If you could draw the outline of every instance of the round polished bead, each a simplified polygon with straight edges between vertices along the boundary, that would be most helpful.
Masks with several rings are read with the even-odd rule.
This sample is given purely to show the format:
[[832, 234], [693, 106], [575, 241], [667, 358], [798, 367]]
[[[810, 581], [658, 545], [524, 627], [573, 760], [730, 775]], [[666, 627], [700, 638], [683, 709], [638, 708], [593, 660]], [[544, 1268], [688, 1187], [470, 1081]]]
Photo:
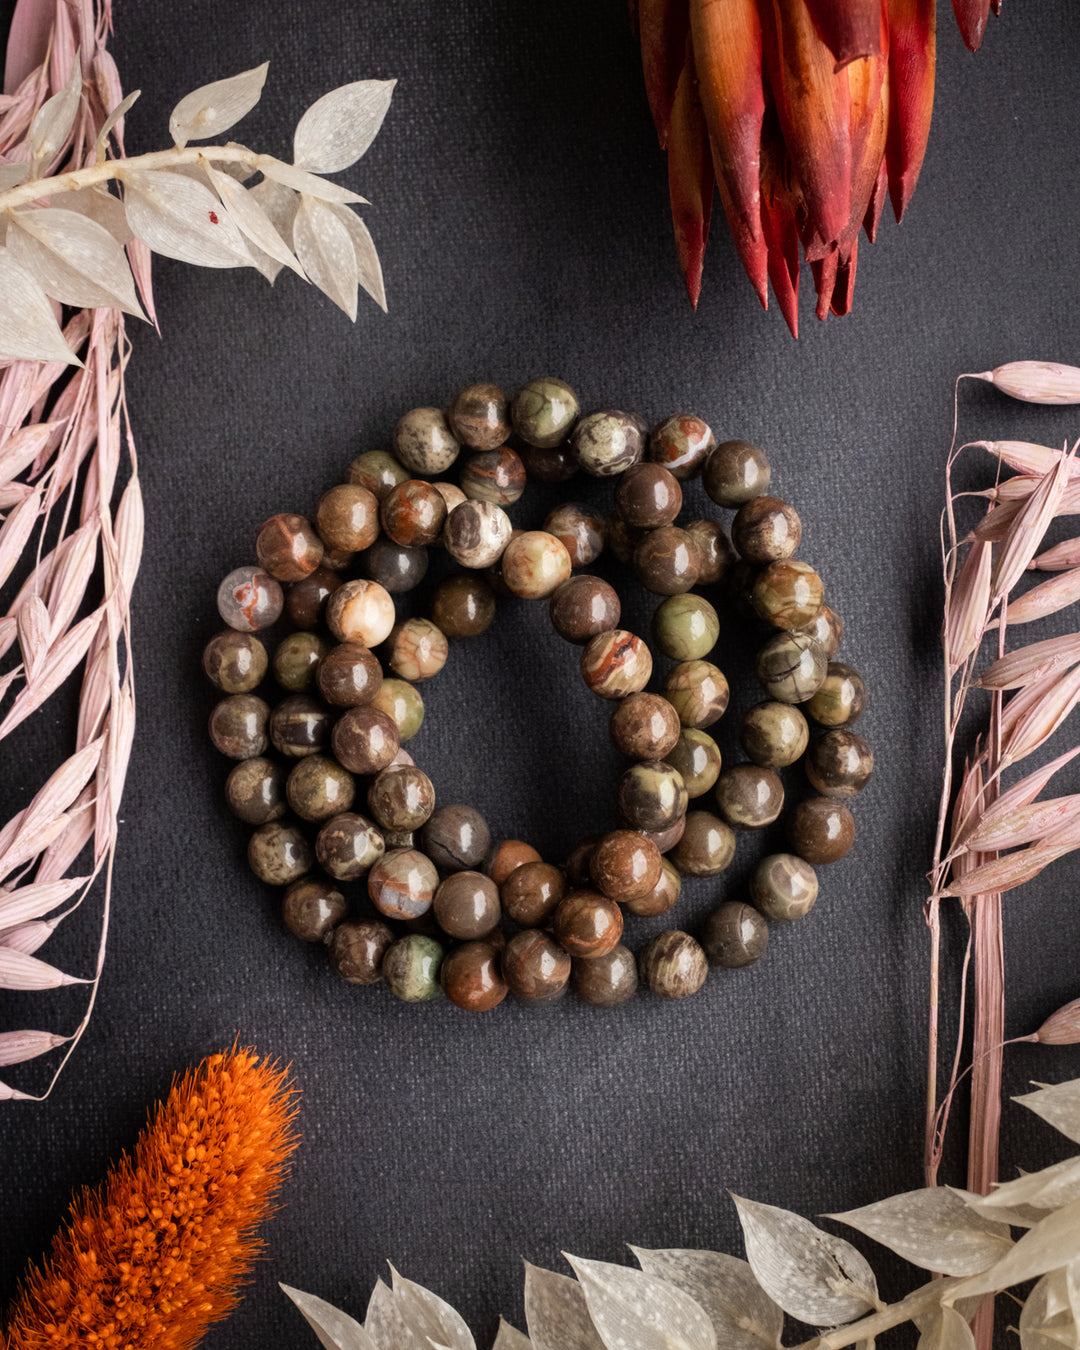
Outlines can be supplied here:
[[782, 632], [769, 639], [758, 653], [756, 665], [758, 678], [772, 699], [787, 704], [801, 704], [811, 699], [825, 682], [828, 664], [823, 650], [813, 639], [801, 633]]
[[271, 711], [265, 701], [252, 694], [235, 694], [217, 703], [211, 712], [209, 726], [211, 741], [219, 752], [232, 759], [245, 760], [261, 756], [268, 746], [267, 726]]
[[292, 623], [299, 629], [311, 629], [323, 622], [328, 599], [342, 584], [341, 578], [333, 571], [323, 565], [302, 580], [289, 586], [285, 599], [285, 609]]
[[462, 467], [459, 476], [460, 485], [467, 499], [490, 502], [500, 506], [507, 506], [519, 500], [526, 487], [526, 470], [518, 454], [507, 445], [497, 449], [481, 452], [470, 456]]
[[680, 840], [685, 829], [685, 814], [676, 818], [670, 825], [660, 830], [641, 830], [642, 836], [654, 843], [661, 855], [670, 852]]
[[442, 930], [455, 939], [468, 941], [486, 937], [499, 923], [501, 916], [499, 889], [493, 881], [479, 872], [470, 870], [453, 873], [440, 883], [435, 893], [433, 904], [434, 915]]
[[549, 603], [549, 617], [556, 632], [566, 640], [582, 646], [598, 635], [615, 629], [621, 614], [621, 606], [617, 593], [609, 583], [593, 575], [581, 573], [562, 582], [552, 594]]
[[[445, 481], [438, 481], [432, 484], [443, 498], [446, 508], [447, 516], [457, 506], [467, 500], [465, 493], [455, 484]], [[436, 544], [441, 547], [445, 546], [445, 524]]]
[[475, 637], [486, 631], [495, 617], [496, 603], [492, 589], [482, 577], [462, 572], [447, 578], [436, 588], [432, 601], [431, 619], [447, 638]]
[[559, 904], [554, 914], [553, 932], [556, 940], [573, 958], [590, 959], [607, 954], [619, 943], [623, 929], [623, 916], [617, 902], [593, 890], [575, 890], [568, 893]]
[[829, 662], [823, 679], [807, 704], [807, 712], [819, 723], [830, 728], [847, 727], [855, 723], [865, 709], [867, 698], [866, 687], [860, 675], [851, 667], [842, 663]]
[[485, 859], [482, 870], [501, 887], [503, 883], [516, 868], [530, 862], [541, 862], [541, 856], [535, 848], [521, 840], [509, 839], [499, 841], [492, 845]]
[[533, 929], [517, 933], [508, 942], [502, 954], [501, 965], [503, 977], [512, 993], [529, 1003], [547, 1002], [560, 996], [565, 991], [571, 970], [571, 957], [559, 944], [546, 934]]
[[420, 479], [409, 479], [391, 489], [380, 505], [380, 521], [387, 536], [395, 543], [404, 547], [419, 548], [434, 543], [441, 533], [447, 516], [445, 501], [433, 484]]
[[349, 983], [366, 986], [380, 982], [383, 961], [394, 940], [393, 933], [385, 923], [377, 920], [350, 919], [338, 924], [329, 940], [329, 957], [332, 968]]
[[492, 450], [503, 445], [510, 433], [509, 407], [506, 395], [495, 384], [479, 382], [468, 386], [457, 393], [447, 413], [447, 421], [456, 439], [470, 448], [483, 451]]
[[362, 556], [362, 568], [367, 578], [379, 585], [390, 594], [403, 594], [415, 589], [426, 576], [429, 564], [428, 548], [421, 546], [412, 547], [397, 543], [382, 534]]
[[714, 786], [721, 771], [721, 753], [715, 740], [704, 731], [694, 728], [684, 728], [674, 747], [665, 756], [667, 761], [682, 777], [688, 796], [692, 799], [702, 796]]
[[286, 769], [281, 765], [259, 756], [236, 764], [226, 779], [225, 794], [228, 807], [238, 818], [248, 824], [261, 825], [281, 817], [286, 810], [285, 793]]
[[370, 648], [376, 646], [389, 636], [395, 621], [394, 603], [389, 593], [379, 583], [369, 580], [357, 579], [346, 582], [329, 597], [326, 608], [326, 621], [333, 635], [341, 642], [352, 641], [359, 642]]
[[714, 724], [723, 714], [729, 702], [729, 686], [723, 672], [711, 663], [699, 659], [680, 663], [671, 671], [665, 685], [665, 696], [675, 709], [682, 725], [702, 729]]
[[665, 468], [655, 463], [634, 464], [622, 474], [615, 495], [616, 508], [624, 520], [632, 527], [651, 529], [672, 524], [682, 508], [682, 490], [676, 477]]
[[293, 883], [285, 892], [282, 903], [283, 922], [296, 937], [309, 942], [325, 942], [347, 914], [348, 906], [344, 897], [330, 881], [318, 877], [307, 877]]
[[283, 582], [299, 581], [314, 571], [321, 561], [324, 553], [324, 544], [311, 522], [300, 515], [282, 513], [271, 517], [261, 528], [256, 539], [256, 553], [260, 564], [272, 577]]
[[308, 695], [299, 694], [286, 698], [274, 709], [270, 717], [269, 730], [271, 742], [280, 753], [292, 758], [300, 758], [317, 752], [326, 746], [331, 736], [332, 715], [318, 700]]
[[617, 794], [618, 809], [623, 820], [631, 829], [650, 832], [665, 831], [686, 813], [688, 794], [680, 774], [669, 764], [657, 761], [645, 761], [632, 765], [620, 778]]
[[743, 902], [729, 901], [718, 906], [706, 919], [701, 933], [701, 943], [710, 964], [730, 969], [738, 969], [753, 964], [764, 954], [768, 941], [768, 925], [760, 912]]
[[333, 759], [322, 755], [312, 755], [299, 760], [290, 771], [286, 786], [288, 803], [293, 812], [302, 819], [311, 822], [321, 821], [350, 810], [355, 798], [356, 786], [352, 775]]
[[348, 708], [371, 702], [383, 682], [382, 668], [378, 660], [366, 646], [357, 642], [345, 642], [331, 649], [325, 656], [318, 670], [317, 681], [320, 694], [331, 706]]
[[763, 564], [793, 557], [801, 539], [801, 523], [798, 514], [790, 504], [772, 496], [757, 496], [739, 508], [732, 525], [732, 541], [739, 555], [752, 564]]
[[436, 809], [425, 824], [422, 837], [424, 850], [442, 873], [478, 869], [483, 862], [491, 844], [489, 828], [480, 812], [464, 804], [449, 804]]
[[606, 546], [611, 554], [624, 566], [629, 566], [632, 561], [634, 553], [639, 544], [647, 537], [648, 531], [630, 525], [617, 513], [613, 513], [607, 517], [605, 531]]
[[799, 627], [799, 631], [806, 633], [820, 644], [830, 660], [835, 656], [841, 644], [843, 635], [843, 622], [840, 616], [827, 605], [822, 605], [808, 623]]
[[873, 753], [868, 743], [855, 733], [844, 729], [835, 729], [816, 739], [812, 744], [806, 760], [806, 774], [814, 788], [825, 796], [847, 798], [856, 795], [865, 785], [872, 773], [874, 760]]
[[382, 978], [394, 996], [406, 1002], [415, 1003], [433, 1000], [441, 996], [440, 971], [444, 956], [444, 949], [440, 943], [431, 937], [419, 934], [410, 934], [393, 942], [384, 955], [381, 968]]
[[409, 477], [409, 473], [402, 463], [386, 451], [369, 451], [358, 456], [350, 464], [348, 474], [349, 483], [364, 487], [374, 495], [377, 501], [381, 501], [392, 488]]
[[736, 830], [746, 830], [762, 828], [777, 819], [783, 807], [784, 799], [783, 785], [778, 775], [770, 769], [752, 764], [737, 764], [726, 769], [720, 774], [715, 789], [715, 797], [721, 816]]
[[268, 665], [267, 651], [262, 642], [251, 634], [228, 628], [210, 640], [203, 652], [203, 668], [210, 681], [227, 694], [248, 693], [260, 684], [266, 673]]
[[634, 415], [618, 411], [606, 411], [589, 414], [578, 422], [571, 436], [571, 446], [581, 469], [592, 476], [605, 477], [618, 475], [640, 461], [643, 455], [645, 442], [640, 419]]
[[490, 502], [467, 500], [451, 510], [447, 518], [442, 537], [445, 549], [461, 566], [472, 569], [488, 568], [499, 560], [511, 539], [513, 529], [509, 518], [500, 506]]
[[313, 686], [320, 664], [329, 650], [327, 644], [316, 634], [304, 630], [288, 635], [275, 649], [272, 663], [274, 676], [280, 686], [291, 693], [305, 692]]
[[574, 477], [578, 470], [577, 461], [568, 442], [551, 447], [538, 447], [527, 444], [519, 444], [518, 452], [526, 469], [527, 476], [539, 482], [554, 484], [560, 484]]
[[434, 809], [435, 793], [430, 778], [416, 765], [395, 765], [382, 769], [368, 790], [367, 800], [369, 809], [380, 827], [392, 831], [415, 831], [425, 824]]
[[687, 592], [698, 582], [699, 564], [697, 547], [692, 536], [682, 529], [670, 524], [650, 531], [634, 550], [633, 563], [635, 574], [647, 589], [661, 595], [675, 595]]
[[589, 860], [589, 871], [592, 882], [606, 897], [617, 901], [625, 901], [648, 894], [657, 885], [662, 869], [662, 857], [656, 845], [637, 831], [621, 829], [606, 833], [598, 842]]
[[715, 439], [709, 426], [699, 417], [688, 414], [669, 416], [653, 430], [649, 437], [647, 454], [650, 461], [667, 469], [679, 480], [684, 481], [694, 477], [701, 469], [715, 444]]
[[508, 991], [500, 970], [500, 953], [492, 943], [481, 941], [465, 942], [452, 949], [443, 960], [440, 977], [444, 993], [454, 1005], [468, 1012], [482, 1012], [490, 1010], [503, 1001]]
[[642, 950], [639, 957], [640, 979], [656, 994], [669, 999], [681, 999], [696, 993], [703, 985], [708, 973], [708, 960], [700, 944], [686, 933], [676, 930], [668, 930], [655, 936]]
[[417, 683], [434, 676], [442, 670], [447, 660], [449, 649], [446, 637], [434, 623], [424, 618], [412, 618], [394, 627], [388, 643], [388, 665], [397, 676], [409, 682]]
[[568, 502], [562, 504], [549, 513], [544, 522], [543, 529], [562, 542], [570, 557], [572, 568], [588, 566], [598, 558], [603, 550], [605, 539], [605, 525], [603, 517], [580, 503]]
[[718, 522], [706, 519], [688, 521], [683, 528], [690, 535], [697, 547], [699, 568], [697, 585], [713, 585], [722, 581], [735, 561], [734, 551], [722, 527]]
[[569, 435], [579, 417], [580, 405], [572, 389], [563, 381], [553, 377], [542, 377], [528, 382], [516, 393], [511, 406], [511, 417], [514, 429], [521, 438], [531, 446], [547, 449], [558, 447]]
[[396, 849], [385, 853], [374, 862], [367, 879], [368, 894], [377, 910], [386, 917], [397, 919], [415, 919], [426, 913], [431, 906], [439, 883], [435, 865], [426, 854], [414, 849]]
[[854, 820], [849, 810], [842, 804], [824, 797], [811, 797], [797, 805], [791, 815], [788, 827], [788, 838], [794, 852], [807, 862], [813, 864], [829, 864], [843, 857], [850, 849], [854, 841]]
[[721, 443], [710, 453], [703, 469], [703, 484], [709, 497], [720, 506], [737, 509], [749, 501], [766, 493], [771, 482], [771, 469], [768, 459], [759, 448], [743, 440], [730, 440]]
[[715, 608], [703, 597], [691, 593], [669, 596], [655, 611], [653, 625], [655, 637], [664, 654], [677, 661], [705, 658], [711, 652], [719, 636], [719, 619]]
[[792, 559], [770, 563], [758, 573], [753, 586], [752, 601], [759, 616], [775, 627], [783, 629], [803, 629], [819, 610], [823, 600], [824, 588], [821, 578], [813, 568], [798, 560]]
[[403, 680], [392, 678], [385, 679], [372, 699], [370, 706], [386, 713], [394, 722], [398, 729], [399, 740], [402, 744], [412, 738], [419, 730], [423, 723], [425, 712], [422, 696], [412, 685]]
[[573, 990], [582, 1001], [593, 1007], [608, 1008], [619, 1006], [633, 996], [638, 986], [637, 964], [634, 955], [620, 943], [604, 956], [592, 959], [577, 959], [572, 962], [571, 981]]
[[413, 474], [422, 477], [431, 477], [445, 472], [456, 460], [461, 448], [441, 410], [422, 406], [408, 412], [398, 421], [393, 434], [393, 448], [398, 461]]
[[538, 859], [522, 863], [506, 876], [500, 887], [502, 908], [511, 920], [523, 928], [539, 927], [546, 923], [566, 894], [566, 880], [560, 869]]
[[793, 705], [772, 701], [767, 701], [754, 706], [745, 714], [740, 730], [740, 742], [744, 751], [753, 763], [772, 769], [786, 767], [796, 762], [805, 751], [809, 738], [809, 728], [803, 713]]
[[685, 833], [670, 854], [671, 861], [681, 874], [699, 877], [719, 876], [731, 862], [735, 854], [736, 836], [731, 827], [716, 815], [701, 809], [687, 812]]
[[667, 858], [663, 858], [660, 877], [653, 889], [647, 895], [629, 899], [625, 903], [625, 907], [629, 912], [642, 917], [654, 917], [668, 912], [680, 898], [682, 882], [680, 874], [673, 864]]
[[280, 583], [261, 567], [242, 566], [229, 573], [220, 584], [217, 594], [217, 604], [220, 617], [231, 628], [241, 632], [260, 631], [273, 625], [281, 615], [284, 604], [284, 596]]
[[592, 834], [585, 837], [572, 849], [563, 866], [563, 870], [570, 886], [579, 888], [591, 886], [591, 862], [597, 846], [604, 836], [600, 834]]
[[784, 922], [802, 918], [813, 907], [818, 895], [818, 881], [812, 867], [801, 857], [786, 853], [768, 855], [757, 864], [750, 882], [750, 894], [755, 907], [768, 919]]
[[561, 541], [545, 531], [526, 531], [509, 541], [501, 559], [502, 579], [510, 591], [519, 598], [530, 599], [546, 598], [571, 576], [571, 563], [569, 553]]
[[647, 645], [639, 638], [626, 630], [614, 629], [597, 635], [589, 640], [582, 653], [580, 665], [582, 675], [588, 688], [602, 698], [620, 699], [644, 689], [652, 674], [652, 658]]
[[679, 739], [681, 728], [677, 714], [669, 701], [661, 696], [640, 691], [630, 695], [617, 704], [611, 716], [609, 727], [612, 742], [620, 753], [632, 759], [643, 760], [665, 760]]
[[272, 885], [286, 885], [297, 880], [310, 870], [314, 860], [307, 840], [299, 827], [280, 820], [274, 820], [259, 827], [251, 836], [248, 846], [248, 862], [253, 873], [264, 883]]
[[358, 484], [341, 484], [329, 490], [320, 500], [316, 516], [316, 523], [320, 536], [328, 547], [351, 552], [366, 549], [378, 538], [380, 525], [378, 500], [370, 490]]
[[330, 875], [339, 880], [355, 880], [368, 871], [383, 855], [385, 846], [383, 837], [372, 821], [357, 813], [348, 812], [332, 817], [323, 824], [316, 839], [316, 853], [320, 866]]
[[388, 714], [370, 705], [362, 705], [350, 709], [338, 719], [333, 729], [331, 742], [334, 754], [340, 763], [350, 772], [362, 775], [375, 775], [392, 763], [399, 750], [400, 742], [396, 724]]

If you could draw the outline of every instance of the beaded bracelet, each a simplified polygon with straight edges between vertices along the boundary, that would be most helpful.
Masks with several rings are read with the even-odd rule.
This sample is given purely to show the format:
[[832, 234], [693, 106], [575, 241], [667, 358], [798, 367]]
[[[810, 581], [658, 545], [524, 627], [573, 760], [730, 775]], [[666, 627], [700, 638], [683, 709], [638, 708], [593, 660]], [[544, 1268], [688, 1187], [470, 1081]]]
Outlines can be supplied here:
[[[426, 1001], [442, 991], [459, 1007], [478, 1012], [495, 1006], [510, 992], [531, 1003], [558, 997], [570, 983], [585, 1003], [612, 1007], [632, 995], [640, 978], [659, 995], [682, 998], [701, 988], [710, 965], [743, 968], [764, 954], [769, 925], [804, 917], [818, 897], [814, 866], [838, 860], [854, 843], [854, 822], [844, 802], [863, 788], [874, 766], [870, 746], [850, 729], [865, 706], [866, 690], [856, 671], [834, 660], [843, 630], [814, 568], [795, 559], [802, 528], [794, 508], [769, 494], [771, 469], [762, 451], [743, 441], [716, 442], [706, 422], [689, 414], [667, 418], [649, 436], [641, 418], [611, 410], [580, 418], [577, 399], [565, 383], [548, 377], [525, 384], [511, 403], [489, 383], [463, 389], [449, 409], [415, 408], [394, 429], [394, 453], [362, 453], [320, 502], [314, 521], [284, 513], [265, 522], [256, 539], [257, 565], [234, 569], [218, 588], [218, 609], [229, 628], [207, 644], [202, 665], [227, 696], [210, 713], [210, 738], [236, 764], [225, 785], [230, 809], [255, 829], [247, 849], [251, 868], [263, 882], [284, 886], [283, 921], [298, 938], [327, 944], [334, 969], [353, 984], [385, 983], [405, 1001]], [[520, 840], [492, 844], [484, 818], [468, 805], [436, 805], [432, 783], [403, 746], [421, 727], [425, 706], [416, 685], [443, 669], [451, 640], [478, 636], [491, 624], [499, 596], [546, 600], [555, 632], [581, 648], [581, 673], [590, 690], [615, 703], [609, 729], [616, 748], [634, 762], [620, 779], [616, 798], [623, 828], [581, 841], [560, 869]], [[787, 825], [791, 852], [766, 856], [752, 874], [750, 901], [725, 901], [707, 918], [700, 942], [678, 929], [660, 933], [634, 958], [622, 943], [624, 914], [661, 916], [678, 901], [682, 876], [715, 877], [731, 863], [738, 833], [772, 824], [785, 804], [780, 770], [804, 758], [807, 777], [818, 794], [798, 803]], [[739, 737], [748, 762], [725, 768], [709, 728], [728, 707], [728, 681], [709, 657], [721, 632], [716, 608], [692, 587], [724, 583], [737, 605], [775, 630], [757, 654], [757, 675], [770, 697], [746, 713]], [[662, 600], [652, 621], [656, 642], [675, 664], [660, 694], [645, 692], [654, 666], [648, 643], [620, 627], [621, 601], [608, 581], [576, 570], [594, 563], [605, 546]], [[574, 502], [555, 507], [540, 530], [515, 531], [504, 508], [520, 499], [528, 478], [562, 483], [578, 470], [619, 479], [608, 520]], [[428, 617], [397, 621], [393, 596], [421, 583], [434, 545], [466, 569], [438, 583]], [[679, 527], [683, 483], [700, 472], [709, 498], [735, 513], [730, 544], [720, 523], [702, 518]], [[378, 917], [351, 916], [341, 885], [362, 880]], [[295, 626], [269, 656], [255, 633], [273, 626], [285, 611]], [[285, 697], [273, 710], [255, 694], [270, 667]], [[431, 479], [456, 463], [463, 445], [471, 450], [456, 484]], [[712, 790], [719, 814], [687, 807]], [[801, 704], [825, 731], [812, 741]], [[368, 816], [352, 811], [364, 778]], [[303, 825], [319, 828], [313, 845]]]

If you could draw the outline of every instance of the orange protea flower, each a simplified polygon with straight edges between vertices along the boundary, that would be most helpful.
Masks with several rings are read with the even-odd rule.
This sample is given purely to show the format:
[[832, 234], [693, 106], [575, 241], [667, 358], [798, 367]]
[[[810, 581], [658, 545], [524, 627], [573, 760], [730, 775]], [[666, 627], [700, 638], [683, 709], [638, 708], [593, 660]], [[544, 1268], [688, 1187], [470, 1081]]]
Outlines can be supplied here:
[[285, 1072], [244, 1049], [210, 1057], [173, 1086], [139, 1138], [133, 1155], [121, 1158], [98, 1189], [85, 1191], [73, 1204], [68, 1225], [56, 1235], [49, 1259], [29, 1274], [9, 1315], [6, 1336], [8, 1350], [40, 1350], [44, 1347], [94, 1347], [100, 1350], [183, 1350], [196, 1344], [211, 1324], [232, 1310], [238, 1300], [237, 1288], [261, 1247], [254, 1230], [267, 1216], [298, 1139], [294, 1131], [295, 1092]]

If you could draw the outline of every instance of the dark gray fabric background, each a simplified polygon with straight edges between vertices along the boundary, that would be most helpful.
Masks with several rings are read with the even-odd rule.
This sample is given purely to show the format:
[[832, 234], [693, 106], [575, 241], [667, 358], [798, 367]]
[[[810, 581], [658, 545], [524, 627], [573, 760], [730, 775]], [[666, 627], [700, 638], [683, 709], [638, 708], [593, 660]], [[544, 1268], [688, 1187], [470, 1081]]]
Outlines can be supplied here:
[[[343, 180], [374, 201], [365, 214], [383, 256], [390, 316], [363, 299], [357, 326], [288, 273], [272, 291], [256, 274], [155, 266], [162, 339], [136, 326], [129, 389], [147, 511], [146, 550], [133, 610], [140, 721], [124, 807], [108, 965], [91, 1029], [48, 1105], [7, 1105], [0, 1116], [0, 1293], [11, 1294], [24, 1263], [44, 1249], [74, 1187], [99, 1178], [178, 1070], [239, 1036], [291, 1064], [303, 1089], [303, 1145], [254, 1283], [237, 1314], [207, 1337], [207, 1348], [314, 1344], [274, 1281], [307, 1288], [360, 1314], [385, 1258], [452, 1301], [486, 1340], [500, 1311], [522, 1325], [520, 1258], [558, 1267], [560, 1251], [620, 1260], [624, 1243], [741, 1250], [728, 1189], [810, 1214], [852, 1207], [920, 1183], [927, 949], [921, 909], [940, 769], [937, 524], [955, 374], [1026, 356], [1080, 362], [1077, 267], [1080, 27], [1067, 0], [1009, 5], [972, 58], [943, 6], [937, 100], [928, 156], [908, 221], [863, 248], [853, 317], [817, 325], [804, 279], [802, 341], [792, 342], [777, 312], [761, 313], [718, 219], [698, 314], [683, 298], [670, 232], [663, 158], [656, 149], [622, 0], [501, 5], [492, 0], [189, 4], [117, 0], [115, 51], [125, 85], [144, 92], [127, 125], [131, 153], [166, 144], [168, 110], [190, 88], [270, 59], [265, 99], [236, 132], [249, 145], [287, 155], [298, 114], [328, 88], [364, 76], [401, 80], [381, 136]], [[874, 699], [862, 727], [878, 751], [877, 776], [857, 805], [858, 847], [822, 877], [822, 900], [806, 922], [775, 933], [767, 961], [743, 973], [714, 974], [697, 998], [670, 1007], [643, 995], [613, 1016], [567, 1001], [543, 1012], [506, 1004], [483, 1018], [348, 987], [279, 926], [272, 895], [246, 872], [243, 835], [219, 801], [226, 767], [207, 745], [200, 649], [217, 627], [213, 593], [223, 573], [252, 557], [255, 527], [276, 510], [308, 511], [360, 449], [383, 447], [398, 415], [480, 377], [509, 387], [548, 371], [572, 382], [586, 407], [700, 412], [721, 436], [754, 439], [773, 455], [776, 488], [802, 512], [805, 548], [847, 624], [844, 656], [865, 671]], [[578, 682], [575, 651], [552, 637], [542, 605], [507, 604], [482, 642], [455, 646], [447, 670], [424, 689], [429, 719], [413, 746], [443, 799], [476, 803], [499, 835], [525, 836], [553, 859], [609, 820], [616, 762], [607, 744], [607, 711]], [[1079, 864], [1065, 861], [1006, 902], [1010, 1034], [1026, 1033], [1080, 989]], [[1019, 407], [973, 385], [960, 397], [963, 433], [1057, 442], [1080, 432], [1076, 411]], [[6, 819], [39, 781], [43, 738], [61, 754], [62, 706], [13, 745], [0, 801]], [[1043, 1124], [1007, 1106], [1002, 1139], [1005, 1171], [1052, 1161], [1064, 1147]], [[1007, 1089], [1080, 1074], [1080, 1052], [1020, 1046], [1006, 1052]], [[84, 994], [77, 990], [4, 1002], [4, 1024], [73, 1025]], [[689, 887], [680, 917], [690, 924], [721, 895], [738, 895], [760, 845], [746, 839], [728, 877]], [[90, 968], [92, 925], [72, 923], [43, 954], [78, 971]], [[739, 708], [755, 700], [739, 631], [721, 638]], [[890, 1296], [915, 1279], [868, 1243]], [[513, 517], [538, 525], [554, 496], [531, 489]], [[643, 631], [654, 600], [624, 586], [629, 623]], [[602, 503], [609, 489], [591, 482], [571, 490]], [[950, 923], [949, 971], [959, 959], [960, 926]], [[724, 752], [734, 749], [735, 714], [722, 722]], [[1080, 789], [1075, 765], [1057, 790]]]

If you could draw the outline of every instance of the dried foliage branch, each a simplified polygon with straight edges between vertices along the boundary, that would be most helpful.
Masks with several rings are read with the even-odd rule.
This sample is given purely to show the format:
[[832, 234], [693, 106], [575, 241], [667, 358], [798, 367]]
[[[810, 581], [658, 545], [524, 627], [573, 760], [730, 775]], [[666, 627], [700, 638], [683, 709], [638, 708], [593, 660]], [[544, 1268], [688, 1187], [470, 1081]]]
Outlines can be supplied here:
[[[266, 65], [200, 88], [179, 101], [170, 118], [173, 148], [125, 159], [122, 126], [137, 93], [124, 97], [106, 42], [110, 23], [109, 0], [18, 0], [9, 43], [8, 74], [26, 69], [16, 88], [0, 99], [0, 587], [13, 596], [0, 613], [0, 741], [83, 669], [75, 751], [0, 833], [0, 989], [44, 990], [78, 982], [90, 985], [89, 1003], [73, 1034], [19, 1029], [0, 1033], [0, 1065], [16, 1064], [67, 1044], [46, 1095], [89, 1021], [105, 950], [120, 799], [134, 732], [135, 706], [128, 635], [130, 597], [142, 550], [143, 510], [124, 390], [129, 351], [124, 315], [155, 317], [149, 270], [152, 252], [214, 268], [253, 266], [273, 282], [283, 265], [314, 283], [355, 320], [359, 286], [386, 309], [381, 267], [370, 233], [349, 205], [365, 199], [320, 175], [348, 168], [367, 150], [383, 123], [395, 81], [360, 81], [329, 92], [307, 110], [295, 129], [292, 165], [237, 144], [190, 146], [226, 131], [259, 102]], [[67, 974], [34, 955], [104, 871], [106, 878], [96, 965], [89, 980]], [[0, 1082], [0, 1100], [32, 1096]], [[93, 861], [69, 875], [91, 840]], [[262, 179], [250, 189], [242, 184], [257, 171]]]
[[[797, 1350], [840, 1350], [847, 1346], [873, 1346], [874, 1338], [909, 1321], [917, 1325], [923, 1350], [971, 1350], [974, 1342], [969, 1322], [987, 1295], [1037, 1280], [1022, 1307], [1018, 1327], [1021, 1350], [1045, 1350], [1080, 1344], [1080, 1155], [1001, 1185], [989, 1196], [935, 1187], [905, 1193], [846, 1213], [827, 1215], [881, 1244], [921, 1270], [942, 1272], [892, 1305], [881, 1301], [873, 1268], [856, 1247], [787, 1210], [734, 1197], [744, 1235], [746, 1260], [711, 1251], [631, 1249], [641, 1269], [567, 1256], [577, 1279], [525, 1265], [526, 1335], [502, 1322], [493, 1350], [780, 1350], [787, 1317], [822, 1330]], [[477, 1350], [467, 1326], [450, 1304], [391, 1269], [391, 1285], [378, 1281], [362, 1324], [316, 1296], [282, 1285], [327, 1350]], [[1037, 1090], [1017, 1099], [1072, 1141], [1080, 1144], [1080, 1084], [1079, 1080]], [[1025, 1230], [1015, 1241], [1011, 1229]]]

